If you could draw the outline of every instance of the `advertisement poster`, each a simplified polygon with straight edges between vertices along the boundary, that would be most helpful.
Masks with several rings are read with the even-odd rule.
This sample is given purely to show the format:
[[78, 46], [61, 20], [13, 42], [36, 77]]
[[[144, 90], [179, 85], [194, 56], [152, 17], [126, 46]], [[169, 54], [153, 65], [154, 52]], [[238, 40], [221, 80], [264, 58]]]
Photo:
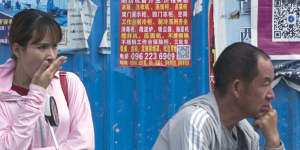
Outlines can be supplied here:
[[262, 49], [271, 56], [272, 59], [275, 60], [300, 59], [300, 15], [299, 17], [300, 1], [298, 0], [292, 0], [294, 1], [286, 0], [263, 0], [265, 1], [252, 0], [251, 5], [251, 21], [252, 33], [253, 37], [252, 40], [252, 44], [257, 46]]
[[120, 0], [120, 11], [119, 46], [119, 66], [152, 66], [175, 67], [187, 67], [191, 65], [191, 0]]
[[91, 0], [81, 0], [83, 1], [75, 0], [3, 0], [0, 4], [0, 44], [8, 44], [8, 33], [10, 25], [12, 22], [12, 17], [18, 12], [24, 9], [28, 9], [32, 8], [41, 10], [46, 12], [53, 16], [60, 25], [62, 29], [63, 35], [63, 40], [59, 43], [58, 48], [59, 53], [70, 53], [78, 51], [88, 51], [88, 47], [87, 40], [89, 36], [97, 7]]

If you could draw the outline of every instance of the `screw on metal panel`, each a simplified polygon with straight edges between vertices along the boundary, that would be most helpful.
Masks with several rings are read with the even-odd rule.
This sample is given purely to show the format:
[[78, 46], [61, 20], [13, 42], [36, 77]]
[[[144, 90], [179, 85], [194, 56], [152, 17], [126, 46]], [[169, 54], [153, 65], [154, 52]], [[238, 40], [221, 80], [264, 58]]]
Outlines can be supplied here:
[[187, 78], [187, 74], [184, 74], [184, 78]]

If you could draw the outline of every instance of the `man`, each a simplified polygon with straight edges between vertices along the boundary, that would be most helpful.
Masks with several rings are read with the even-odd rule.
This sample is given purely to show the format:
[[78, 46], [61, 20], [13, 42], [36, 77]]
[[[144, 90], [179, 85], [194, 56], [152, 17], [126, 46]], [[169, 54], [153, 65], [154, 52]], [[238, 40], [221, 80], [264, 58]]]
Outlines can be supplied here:
[[215, 75], [215, 89], [206, 95], [198, 97], [184, 104], [176, 115], [169, 120], [162, 130], [152, 150], [259, 150], [259, 136], [245, 118], [254, 118], [254, 127], [261, 130], [266, 142], [264, 148], [266, 150], [285, 150], [284, 145], [280, 139], [277, 127], [277, 114], [269, 102], [274, 98], [274, 93], [271, 86], [274, 76], [274, 69], [270, 57], [258, 48], [246, 43], [234, 43], [226, 48], [219, 57], [214, 67]]

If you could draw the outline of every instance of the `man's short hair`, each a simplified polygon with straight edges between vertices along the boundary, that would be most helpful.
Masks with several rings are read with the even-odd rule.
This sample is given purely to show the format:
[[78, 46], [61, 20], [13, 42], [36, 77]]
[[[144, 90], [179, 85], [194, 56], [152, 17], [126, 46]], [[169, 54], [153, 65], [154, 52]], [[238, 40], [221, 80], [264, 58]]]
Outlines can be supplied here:
[[226, 48], [225, 49], [218, 58], [214, 67], [215, 85], [215, 89], [219, 89], [221, 92], [221, 94], [225, 94], [227, 87], [231, 81], [235, 80], [236, 79], [240, 79], [246, 83], [247, 84], [249, 83], [257, 76], [258, 72], [257, 61], [258, 56], [261, 56], [266, 59], [270, 59], [270, 57], [262, 50], [258, 48], [247, 43], [237, 42], [238, 43], [234, 43]]

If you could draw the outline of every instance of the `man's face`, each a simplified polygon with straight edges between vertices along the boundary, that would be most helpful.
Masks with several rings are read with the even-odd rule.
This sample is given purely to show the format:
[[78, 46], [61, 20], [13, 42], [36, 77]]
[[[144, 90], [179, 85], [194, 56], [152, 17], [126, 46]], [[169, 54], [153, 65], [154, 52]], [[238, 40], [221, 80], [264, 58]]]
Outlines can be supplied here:
[[241, 110], [245, 113], [246, 117], [254, 118], [258, 118], [268, 112], [271, 107], [270, 101], [275, 97], [274, 92], [271, 86], [271, 84], [274, 78], [274, 69], [271, 61], [266, 59], [261, 56], [258, 56], [258, 75], [249, 84], [244, 86], [242, 89], [242, 99], [240, 100], [240, 104]]

